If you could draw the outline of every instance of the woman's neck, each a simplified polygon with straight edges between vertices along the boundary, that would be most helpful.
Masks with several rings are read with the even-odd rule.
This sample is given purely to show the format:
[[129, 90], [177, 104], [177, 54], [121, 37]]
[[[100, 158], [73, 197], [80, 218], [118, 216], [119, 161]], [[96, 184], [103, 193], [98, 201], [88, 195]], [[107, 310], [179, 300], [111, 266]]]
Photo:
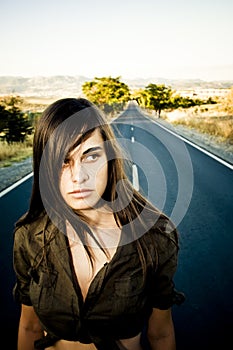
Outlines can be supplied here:
[[107, 207], [103, 207], [96, 209], [97, 208], [83, 210], [79, 212], [86, 218], [86, 219], [89, 226], [94, 227], [98, 229], [105, 228], [114, 228], [118, 227], [113, 213], [111, 209]]
[[[99, 208], [97, 209], [89, 209], [83, 210], [78, 214], [85, 216], [85, 220], [93, 234], [94, 238], [89, 234], [86, 236], [87, 240], [86, 244], [93, 248], [98, 248], [99, 245], [106, 249], [110, 248], [117, 247], [119, 243], [121, 234], [121, 228], [117, 224], [113, 212], [108, 208]], [[77, 242], [79, 239], [71, 225], [70, 226], [69, 222], [67, 228], [70, 230], [70, 239], [73, 235], [73, 240]], [[74, 234], [71, 234], [72, 230]]]

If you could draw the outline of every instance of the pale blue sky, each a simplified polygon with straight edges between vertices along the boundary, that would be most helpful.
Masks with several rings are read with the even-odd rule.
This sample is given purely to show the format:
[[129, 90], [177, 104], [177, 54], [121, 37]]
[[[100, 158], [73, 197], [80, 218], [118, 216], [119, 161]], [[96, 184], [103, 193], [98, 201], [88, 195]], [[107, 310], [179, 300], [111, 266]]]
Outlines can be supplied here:
[[124, 78], [148, 78], [153, 77], [176, 78], [198, 78], [208, 80], [233, 79], [233, 0], [227, 0], [120, 0], [116, 1], [106, 0], [0, 0], [0, 30], [1, 36], [0, 75], [15, 75], [26, 76], [49, 75], [83, 75], [91, 78], [95, 76], [120, 76]]

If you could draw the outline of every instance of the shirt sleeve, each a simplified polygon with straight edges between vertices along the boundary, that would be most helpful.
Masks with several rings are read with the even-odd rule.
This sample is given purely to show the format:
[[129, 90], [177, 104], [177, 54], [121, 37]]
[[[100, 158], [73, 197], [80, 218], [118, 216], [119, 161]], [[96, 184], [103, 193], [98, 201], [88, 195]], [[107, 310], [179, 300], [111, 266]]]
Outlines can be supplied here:
[[31, 265], [30, 263], [29, 254], [26, 249], [27, 243], [27, 230], [24, 226], [17, 229], [14, 233], [13, 259], [13, 265], [16, 277], [16, 281], [15, 285], [13, 289], [13, 295], [16, 302], [30, 306], [32, 305], [29, 294], [30, 282], [31, 278], [29, 274]]
[[181, 304], [184, 300], [184, 294], [175, 290], [174, 276], [176, 272], [177, 268], [179, 246], [178, 245], [178, 233], [171, 222], [167, 222], [165, 226], [161, 229], [160, 227], [158, 234], [157, 253], [157, 265], [156, 269], [152, 283], [151, 300], [153, 308], [158, 308], [164, 310], [169, 308], [175, 304]]

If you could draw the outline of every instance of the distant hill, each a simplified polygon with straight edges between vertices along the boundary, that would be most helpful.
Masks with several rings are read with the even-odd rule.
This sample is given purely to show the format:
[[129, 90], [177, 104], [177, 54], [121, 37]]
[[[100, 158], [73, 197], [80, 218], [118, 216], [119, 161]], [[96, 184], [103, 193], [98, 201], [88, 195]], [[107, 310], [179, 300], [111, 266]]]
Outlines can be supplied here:
[[144, 78], [131, 79], [126, 81], [130, 87], [141, 88], [142, 86], [142, 88], [151, 83], [160, 84], [166, 84], [164, 85], [169, 86], [173, 89], [176, 90], [193, 89], [197, 88], [208, 89], [222, 89], [220, 88], [226, 89], [231, 88], [233, 85], [233, 80], [211, 81], [206, 81], [198, 79], [167, 79], [160, 77], [155, 78], [151, 77], [153, 78], [142, 79]]
[[[94, 79], [82, 76], [65, 76], [59, 75], [47, 77], [43, 76], [33, 77], [7, 76], [0, 76], [0, 95], [5, 95], [16, 94], [22, 96], [27, 96], [48, 97], [52, 96], [57, 97], [64, 96], [80, 96], [82, 93], [82, 84], [85, 82]], [[216, 81], [208, 82], [201, 80], [187, 80], [156, 78], [150, 78], [120, 79], [125, 83], [133, 90], [143, 88], [150, 83], [161, 84], [165, 84], [175, 90], [179, 90], [195, 88], [201, 88], [205, 89], [210, 88], [218, 89], [223, 88], [229, 88], [233, 86], [233, 81]]]
[[69, 95], [76, 96], [80, 94], [82, 85], [84, 82], [90, 80], [88, 78], [80, 76], [55, 76], [47, 77], [43, 76], [33, 77], [22, 77], [4, 76], [0, 76], [0, 95], [11, 94], [17, 94], [23, 96], [39, 96], [43, 97], [52, 96], [64, 96]]

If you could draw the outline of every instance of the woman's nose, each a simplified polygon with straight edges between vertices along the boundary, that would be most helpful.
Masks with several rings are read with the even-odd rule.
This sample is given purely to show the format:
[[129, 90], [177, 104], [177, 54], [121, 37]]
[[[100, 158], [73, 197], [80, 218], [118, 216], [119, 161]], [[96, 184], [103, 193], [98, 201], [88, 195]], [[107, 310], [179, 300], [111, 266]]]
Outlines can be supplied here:
[[73, 183], [74, 182], [82, 183], [86, 181], [89, 177], [88, 173], [84, 166], [80, 164], [76, 165], [74, 165], [71, 170], [71, 175]]

